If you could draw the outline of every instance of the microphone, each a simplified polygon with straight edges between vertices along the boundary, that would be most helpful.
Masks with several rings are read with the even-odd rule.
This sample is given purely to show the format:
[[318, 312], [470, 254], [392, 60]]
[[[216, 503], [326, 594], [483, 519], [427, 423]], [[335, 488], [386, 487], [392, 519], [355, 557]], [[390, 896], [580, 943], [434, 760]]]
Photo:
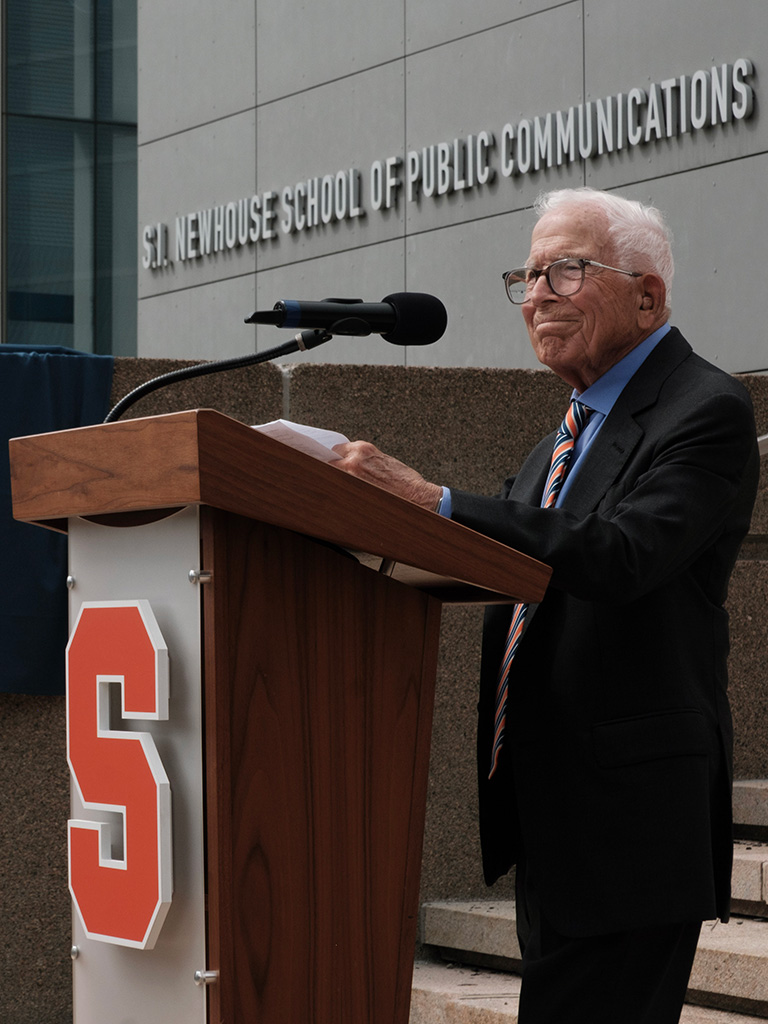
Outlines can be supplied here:
[[298, 329], [304, 328], [321, 329], [334, 334], [352, 336], [366, 336], [377, 333], [390, 343], [401, 345], [431, 345], [443, 335], [447, 324], [447, 313], [442, 301], [427, 293], [403, 292], [387, 296], [379, 303], [366, 303], [359, 299], [330, 298], [322, 301], [279, 300], [271, 311], [254, 312], [244, 323], [271, 324], [279, 327]]

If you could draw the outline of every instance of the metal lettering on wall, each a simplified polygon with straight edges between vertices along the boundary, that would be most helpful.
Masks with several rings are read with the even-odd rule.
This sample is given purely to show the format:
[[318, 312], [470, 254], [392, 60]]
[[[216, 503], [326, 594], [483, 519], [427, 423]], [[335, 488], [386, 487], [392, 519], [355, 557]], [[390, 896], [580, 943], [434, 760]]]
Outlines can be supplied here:
[[349, 221], [396, 207], [402, 201], [419, 202], [452, 193], [479, 189], [497, 177], [512, 178], [645, 145], [750, 118], [754, 110], [753, 63], [745, 57], [737, 61], [669, 79], [544, 115], [505, 124], [498, 135], [489, 129], [374, 161], [367, 173], [353, 167], [175, 217], [173, 246], [169, 245], [169, 226], [162, 222], [144, 226], [142, 267], [155, 270], [278, 238], [312, 230], [336, 222]]

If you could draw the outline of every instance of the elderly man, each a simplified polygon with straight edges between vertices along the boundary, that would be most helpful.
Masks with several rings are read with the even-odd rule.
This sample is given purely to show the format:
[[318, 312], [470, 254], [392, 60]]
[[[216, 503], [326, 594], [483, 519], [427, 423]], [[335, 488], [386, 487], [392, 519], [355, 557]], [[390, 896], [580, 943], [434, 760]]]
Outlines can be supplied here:
[[756, 431], [749, 398], [740, 384], [696, 355], [678, 330], [667, 323], [672, 269], [669, 234], [657, 210], [608, 194], [580, 188], [542, 196], [527, 263], [504, 276], [508, 297], [520, 305], [537, 357], [575, 389], [561, 431], [541, 442], [496, 499], [438, 486], [363, 441], [341, 446], [339, 466], [552, 565], [552, 583], [541, 605], [489, 608], [484, 631], [478, 739], [481, 839], [486, 880], [489, 884], [516, 864], [517, 918], [524, 963], [519, 1024], [672, 1024], [678, 1022], [702, 920], [728, 917], [732, 849], [730, 805], [732, 735], [726, 689], [728, 626], [724, 604], [731, 570], [750, 519], [757, 483]]

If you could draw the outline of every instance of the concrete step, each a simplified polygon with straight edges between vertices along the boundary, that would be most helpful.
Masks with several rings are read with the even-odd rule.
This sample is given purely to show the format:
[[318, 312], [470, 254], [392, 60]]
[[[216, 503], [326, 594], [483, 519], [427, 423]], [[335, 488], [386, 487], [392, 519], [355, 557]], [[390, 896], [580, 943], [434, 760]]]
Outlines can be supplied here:
[[[416, 963], [414, 973], [410, 1017], [409, 1024], [516, 1024], [520, 984], [520, 979], [515, 975], [462, 966], [430, 963]], [[686, 1005], [681, 1016], [681, 1024], [765, 1024], [765, 1019], [709, 1008]]]
[[[768, 921], [733, 918], [727, 925], [717, 922], [706, 923], [703, 928], [690, 982], [688, 1001], [702, 1007], [768, 1018]], [[508, 972], [519, 969], [520, 952], [515, 929], [515, 904], [509, 901], [457, 903], [428, 903], [422, 907], [422, 943], [435, 949], [445, 960]], [[501, 975], [503, 985], [511, 986], [509, 999], [512, 1006], [515, 981], [511, 976]], [[445, 1024], [453, 1024], [452, 1018], [446, 1018]]]
[[741, 916], [768, 917], [768, 843], [742, 840], [734, 843], [734, 859], [732, 877], [732, 912]]
[[732, 882], [733, 912], [742, 915], [768, 917], [768, 780], [737, 780], [733, 786], [733, 804], [734, 830], [737, 840], [734, 850], [734, 866]]
[[740, 839], [752, 839], [768, 841], [768, 779], [758, 780], [736, 780], [733, 785], [733, 816], [736, 836]]
[[514, 975], [454, 965], [427, 963], [415, 963], [409, 1024], [516, 1024], [521, 979]]

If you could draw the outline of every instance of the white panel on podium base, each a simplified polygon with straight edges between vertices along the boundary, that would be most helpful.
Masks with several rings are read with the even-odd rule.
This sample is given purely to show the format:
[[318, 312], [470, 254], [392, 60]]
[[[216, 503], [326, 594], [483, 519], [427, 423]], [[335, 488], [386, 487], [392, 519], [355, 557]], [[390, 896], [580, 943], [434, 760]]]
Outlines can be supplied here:
[[[200, 569], [198, 508], [188, 508], [160, 521], [146, 525], [120, 528], [74, 519], [69, 522], [69, 571], [75, 582], [69, 597], [70, 630], [83, 602], [148, 600], [168, 648], [170, 665], [170, 708], [168, 721], [131, 722], [117, 727], [150, 732], [171, 784], [174, 888], [172, 903], [153, 949], [138, 949], [88, 938], [77, 911], [73, 909], [74, 1024], [206, 1024], [206, 990], [195, 983], [195, 972], [206, 970], [202, 715], [201, 606], [200, 585], [190, 582], [188, 571]], [[84, 810], [73, 785], [72, 818], [98, 818], [97, 812]]]

